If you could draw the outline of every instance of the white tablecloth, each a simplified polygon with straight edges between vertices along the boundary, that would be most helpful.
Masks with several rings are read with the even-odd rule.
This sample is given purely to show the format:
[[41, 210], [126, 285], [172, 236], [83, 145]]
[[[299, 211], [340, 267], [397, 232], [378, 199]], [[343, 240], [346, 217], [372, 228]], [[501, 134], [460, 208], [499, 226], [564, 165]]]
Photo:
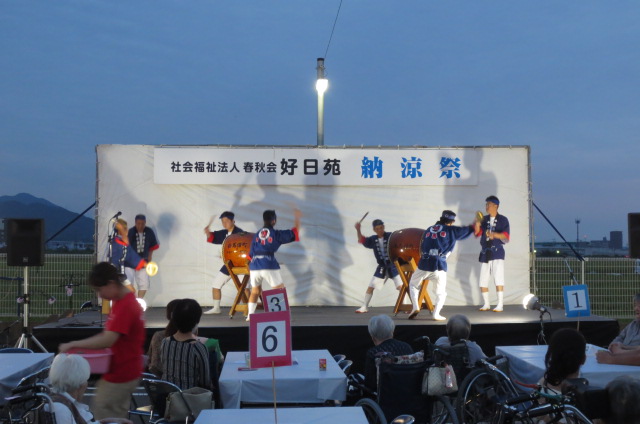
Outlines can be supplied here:
[[[309, 350], [305, 351], [293, 351], [292, 359], [298, 363], [291, 366], [275, 368], [276, 392], [277, 403], [322, 403], [326, 400], [345, 400], [346, 394], [347, 379], [345, 375], [327, 350]], [[228, 352], [219, 380], [220, 392], [223, 408], [240, 408], [241, 402], [262, 403], [273, 403], [272, 376], [272, 368], [266, 368], [249, 371], [239, 371], [238, 367], [245, 367], [245, 352]], [[326, 371], [319, 371], [319, 358], [326, 358], [327, 366]]]
[[[282, 408], [278, 409], [278, 424], [335, 424], [339, 423], [358, 424], [367, 424], [368, 422], [361, 407], [314, 407], [312, 408]], [[274, 409], [264, 408], [250, 408], [248, 409], [229, 409], [203, 410], [198, 417], [194, 424], [227, 423], [244, 423], [267, 424], [275, 424]]]
[[[503, 355], [509, 359], [510, 377], [524, 383], [536, 383], [543, 377], [545, 370], [544, 359], [548, 346], [544, 345], [534, 345], [530, 346], [496, 346], [496, 355]], [[588, 379], [590, 385], [595, 386], [604, 387], [610, 381], [621, 375], [629, 375], [640, 379], [640, 366], [631, 366], [600, 364], [596, 362], [595, 353], [599, 348], [594, 346], [588, 345], [586, 362], [581, 368], [581, 373], [580, 377]]]
[[4, 398], [10, 396], [13, 388], [19, 383], [22, 378], [50, 365], [53, 362], [54, 353], [2, 353], [0, 356], [0, 404], [4, 404]]

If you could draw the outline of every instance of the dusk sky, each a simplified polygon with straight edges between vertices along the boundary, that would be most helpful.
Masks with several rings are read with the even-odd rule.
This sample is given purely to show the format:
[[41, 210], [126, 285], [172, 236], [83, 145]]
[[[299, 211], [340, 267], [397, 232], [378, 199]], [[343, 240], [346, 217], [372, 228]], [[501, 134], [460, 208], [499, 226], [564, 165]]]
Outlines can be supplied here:
[[[640, 212], [640, 47], [640, 1], [624, 1], [407, 1], [344, 0], [325, 62], [330, 86], [325, 98], [325, 144], [329, 146], [355, 145], [448, 146], [530, 145], [534, 201], [571, 242], [576, 238], [575, 217], [581, 217], [580, 234], [590, 240], [608, 238], [610, 230], [622, 230], [627, 244], [627, 212]], [[27, 192], [79, 213], [95, 200], [96, 144], [191, 145], [195, 144], [316, 145], [316, 58], [324, 56], [340, 0], [221, 1], [3, 0], [0, 4], [0, 196]], [[560, 239], [536, 212], [534, 229], [538, 240]], [[425, 217], [425, 228], [434, 219]]]

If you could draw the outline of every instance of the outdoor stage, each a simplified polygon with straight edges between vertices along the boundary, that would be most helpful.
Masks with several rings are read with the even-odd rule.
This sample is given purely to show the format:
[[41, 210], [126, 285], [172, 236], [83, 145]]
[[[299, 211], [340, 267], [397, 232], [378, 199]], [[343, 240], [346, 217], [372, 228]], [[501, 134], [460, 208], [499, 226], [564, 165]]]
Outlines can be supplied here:
[[[409, 343], [421, 336], [428, 336], [433, 342], [445, 333], [445, 322], [432, 321], [429, 311], [422, 311], [415, 320], [408, 320], [405, 312], [393, 317], [392, 307], [371, 308], [367, 314], [355, 314], [355, 307], [292, 307], [292, 331], [293, 349], [327, 349], [333, 354], [341, 353], [354, 361], [354, 371], [361, 371], [365, 352], [372, 344], [367, 328], [368, 319], [375, 314], [390, 314], [396, 324], [395, 337]], [[540, 329], [539, 312], [525, 310], [519, 305], [507, 305], [502, 313], [482, 312], [471, 306], [445, 306], [443, 312], [446, 318], [458, 313], [467, 315], [472, 324], [471, 340], [478, 342], [489, 357], [495, 353], [495, 346], [508, 345], [536, 345]], [[87, 337], [101, 331], [101, 319], [106, 318], [97, 311], [88, 311], [56, 322], [35, 327], [32, 334], [50, 351], [56, 351], [58, 343]], [[231, 320], [228, 315], [229, 308], [223, 308], [222, 315], [203, 315], [199, 327], [200, 336], [218, 338], [223, 351], [248, 351], [248, 324], [240, 313]], [[620, 332], [617, 320], [594, 316], [578, 320], [564, 317], [564, 310], [551, 310], [552, 320], [545, 314], [544, 329], [547, 341], [556, 329], [563, 327], [579, 328], [590, 344], [605, 346]], [[150, 308], [145, 313], [148, 341], [153, 333], [164, 328], [166, 324], [164, 308]]]

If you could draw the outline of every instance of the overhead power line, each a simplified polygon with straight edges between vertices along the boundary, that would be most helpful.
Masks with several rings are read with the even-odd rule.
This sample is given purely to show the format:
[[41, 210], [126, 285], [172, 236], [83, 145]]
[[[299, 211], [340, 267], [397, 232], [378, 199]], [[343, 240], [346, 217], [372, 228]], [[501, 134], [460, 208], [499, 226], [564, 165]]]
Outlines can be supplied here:
[[328, 52], [336, 26], [341, 8], [343, 0], [340, 0], [340, 2], [336, 15], [333, 25], [328, 43], [325, 51], [324, 58], [326, 59]]

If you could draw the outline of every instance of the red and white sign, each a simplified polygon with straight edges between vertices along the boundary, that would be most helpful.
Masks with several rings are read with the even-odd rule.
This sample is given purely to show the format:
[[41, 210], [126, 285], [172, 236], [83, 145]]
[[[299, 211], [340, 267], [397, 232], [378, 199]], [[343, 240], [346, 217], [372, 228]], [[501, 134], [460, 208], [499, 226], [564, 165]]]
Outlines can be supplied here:
[[262, 293], [263, 304], [266, 312], [281, 312], [290, 311], [289, 306], [288, 298], [286, 288], [279, 288], [277, 289], [267, 290]]
[[286, 312], [276, 312], [257, 314], [252, 314], [250, 321], [250, 359], [252, 368], [265, 368], [275, 366], [287, 366], [292, 365], [290, 313]]

